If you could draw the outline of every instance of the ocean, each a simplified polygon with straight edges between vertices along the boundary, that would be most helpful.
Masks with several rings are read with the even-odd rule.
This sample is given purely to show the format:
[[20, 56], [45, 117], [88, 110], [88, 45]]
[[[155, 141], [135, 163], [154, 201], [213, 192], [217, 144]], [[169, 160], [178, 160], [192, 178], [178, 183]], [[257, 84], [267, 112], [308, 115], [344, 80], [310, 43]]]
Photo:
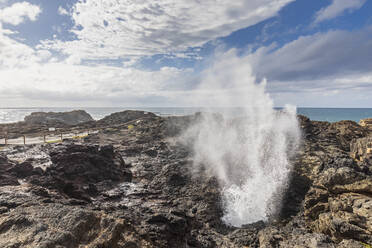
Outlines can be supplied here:
[[[172, 107], [150, 107], [146, 108], [142, 107], [138, 107], [132, 108], [128, 107], [118, 108], [120, 107], [110, 108], [106, 107], [100, 108], [60, 108], [55, 108], [43, 107], [41, 108], [0, 108], [0, 123], [8, 123], [22, 121], [26, 115], [28, 115], [33, 112], [59, 112], [70, 111], [76, 109], [82, 109], [88, 112], [96, 120], [100, 119], [112, 113], [130, 109], [135, 110], [140, 110], [152, 112], [160, 116], [181, 115], [193, 114], [193, 113], [204, 110], [201, 108], [196, 108], [188, 107], [190, 108]], [[298, 108], [296, 113], [308, 116], [311, 120], [335, 122], [342, 120], [352, 120], [357, 122], [361, 119], [372, 117], [372, 108]]]

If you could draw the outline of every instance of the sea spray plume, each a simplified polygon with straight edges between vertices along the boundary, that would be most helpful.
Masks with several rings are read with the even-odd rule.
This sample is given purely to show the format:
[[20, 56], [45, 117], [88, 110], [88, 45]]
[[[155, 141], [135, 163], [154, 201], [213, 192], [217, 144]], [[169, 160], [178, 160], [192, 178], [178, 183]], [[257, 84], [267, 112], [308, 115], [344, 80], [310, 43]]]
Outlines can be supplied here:
[[203, 94], [203, 100], [200, 104], [213, 103], [225, 106], [241, 106], [238, 114], [232, 112], [230, 108], [223, 108], [216, 112], [215, 108], [201, 115], [195, 123], [187, 129], [181, 139], [193, 144], [195, 169], [205, 168], [217, 177], [222, 188], [222, 198], [224, 209], [223, 222], [235, 226], [240, 226], [262, 220], [267, 220], [279, 207], [282, 192], [286, 186], [291, 168], [289, 161], [290, 157], [295, 151], [299, 143], [300, 133], [296, 117], [296, 111], [294, 107], [286, 106], [282, 111], [273, 110], [273, 102], [265, 90], [266, 81], [256, 84], [255, 79], [251, 74], [249, 63], [242, 64], [240, 59], [235, 55], [235, 51], [230, 51], [221, 58], [206, 72], [206, 76], [199, 89]]

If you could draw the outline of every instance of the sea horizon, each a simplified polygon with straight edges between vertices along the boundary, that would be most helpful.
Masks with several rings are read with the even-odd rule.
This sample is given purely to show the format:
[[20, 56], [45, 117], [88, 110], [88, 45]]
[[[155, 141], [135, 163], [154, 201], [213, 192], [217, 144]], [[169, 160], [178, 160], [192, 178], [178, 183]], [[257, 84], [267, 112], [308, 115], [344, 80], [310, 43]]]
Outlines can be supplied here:
[[[87, 112], [96, 120], [100, 119], [110, 114], [126, 110], [139, 110], [151, 112], [161, 116], [175, 116], [188, 115], [205, 110], [216, 109], [231, 109], [238, 111], [243, 107], [163, 107], [15, 107], [13, 108], [7, 107], [5, 108], [0, 108], [0, 123], [12, 123], [22, 121], [26, 115], [28, 115], [34, 112], [62, 112], [76, 110], [84, 110]], [[363, 119], [372, 117], [372, 108], [358, 108], [352, 107], [348, 108], [340, 107], [297, 107], [297, 114], [305, 115], [312, 120], [317, 121], [322, 121], [335, 122], [343, 120], [350, 120], [358, 122]], [[274, 109], [281, 109], [284, 107], [274, 107]]]

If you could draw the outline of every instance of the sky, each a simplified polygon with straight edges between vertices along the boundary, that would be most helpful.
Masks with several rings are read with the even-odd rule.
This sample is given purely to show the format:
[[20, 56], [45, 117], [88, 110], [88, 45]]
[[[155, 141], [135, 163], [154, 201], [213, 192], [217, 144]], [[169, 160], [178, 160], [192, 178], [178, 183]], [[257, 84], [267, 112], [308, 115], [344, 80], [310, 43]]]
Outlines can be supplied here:
[[[237, 83], [230, 81], [248, 78], [258, 84], [266, 84], [266, 91], [272, 98], [276, 107], [291, 104], [300, 107], [372, 107], [372, 0], [167, 0], [67, 0], [63, 1], [39, 0], [0, 0], [0, 107], [179, 107], [200, 106], [208, 88], [204, 83], [206, 79], [210, 81], [211, 67], [215, 77], [223, 77], [225, 89]], [[217, 106], [218, 102], [208, 103]], [[224, 75], [219, 73], [228, 70]]]

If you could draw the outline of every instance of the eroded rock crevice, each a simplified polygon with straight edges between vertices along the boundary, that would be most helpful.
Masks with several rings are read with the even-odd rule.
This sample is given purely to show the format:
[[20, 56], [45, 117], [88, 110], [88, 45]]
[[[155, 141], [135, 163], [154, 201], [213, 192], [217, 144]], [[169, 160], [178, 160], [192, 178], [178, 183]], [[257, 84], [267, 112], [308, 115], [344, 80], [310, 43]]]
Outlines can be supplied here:
[[[257, 222], [238, 228], [225, 225], [221, 220], [224, 210], [221, 201], [221, 189], [218, 181], [205, 170], [194, 173], [192, 169], [192, 151], [175, 139], [187, 125], [197, 120], [198, 116], [161, 118], [149, 113], [130, 113], [112, 115], [101, 122], [106, 128], [81, 140], [52, 144], [16, 147], [8, 147], [0, 152], [0, 247], [125, 247], [129, 248], [152, 247], [309, 247], [366, 247], [362, 244], [372, 244], [372, 171], [370, 147], [370, 129], [349, 121], [334, 123], [310, 121], [307, 117], [299, 116], [299, 121], [303, 134], [301, 149], [293, 160], [293, 169], [278, 216], [269, 223]], [[30, 156], [26, 159], [20, 160], [21, 155], [28, 151]], [[36, 157], [37, 151], [46, 155]]]

